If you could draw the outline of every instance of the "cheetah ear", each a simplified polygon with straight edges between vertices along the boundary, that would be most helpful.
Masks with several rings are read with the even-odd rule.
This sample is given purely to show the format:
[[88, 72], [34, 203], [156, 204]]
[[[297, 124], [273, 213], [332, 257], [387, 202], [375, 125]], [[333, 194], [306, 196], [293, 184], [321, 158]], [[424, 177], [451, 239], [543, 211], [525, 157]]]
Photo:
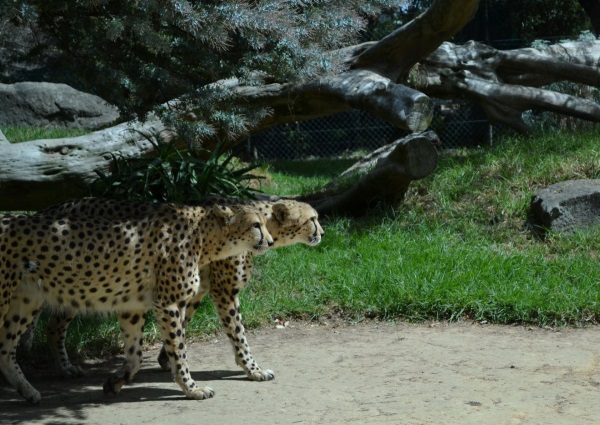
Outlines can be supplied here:
[[232, 222], [234, 214], [232, 210], [228, 207], [223, 205], [214, 204], [212, 207], [213, 211], [218, 217], [222, 218], [225, 224], [228, 225]]
[[300, 211], [293, 205], [290, 207], [288, 204], [281, 202], [274, 204], [272, 208], [274, 218], [282, 225], [287, 227], [292, 226], [296, 226], [300, 224], [301, 216]]
[[281, 224], [285, 223], [290, 214], [289, 208], [283, 203], [275, 203], [272, 208], [273, 216], [277, 221]]

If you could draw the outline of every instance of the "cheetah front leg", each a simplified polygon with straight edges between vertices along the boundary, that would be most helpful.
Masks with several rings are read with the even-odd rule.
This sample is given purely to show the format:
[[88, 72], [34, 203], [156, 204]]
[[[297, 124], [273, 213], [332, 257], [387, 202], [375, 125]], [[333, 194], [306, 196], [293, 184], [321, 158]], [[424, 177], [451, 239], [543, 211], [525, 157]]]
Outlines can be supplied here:
[[122, 337], [124, 342], [125, 355], [125, 359], [122, 366], [108, 378], [103, 387], [104, 393], [110, 395], [119, 393], [123, 385], [131, 382], [139, 370], [141, 366], [143, 358], [142, 354], [143, 336], [143, 327], [145, 323], [145, 311], [137, 311], [135, 312], [124, 312], [120, 314], [118, 318]]
[[187, 398], [199, 400], [210, 398], [214, 396], [214, 390], [209, 387], [199, 387], [192, 378], [189, 369], [187, 359], [185, 339], [185, 329], [183, 325], [185, 314], [186, 301], [181, 301], [177, 304], [170, 304], [167, 302], [155, 304], [153, 311], [160, 327], [163, 345], [170, 364], [170, 368], [174, 380], [182, 389]]
[[[199, 307], [202, 300], [208, 291], [208, 274], [201, 271], [201, 279], [200, 288], [198, 292], [187, 304], [185, 311], [185, 316], [183, 324], [183, 328], [185, 329], [196, 311]], [[163, 371], [171, 371], [171, 366], [170, 361], [165, 348], [163, 344], [157, 360]]]
[[50, 352], [54, 360], [56, 368], [61, 376], [66, 378], [79, 377], [85, 375], [80, 366], [73, 365], [70, 361], [65, 345], [68, 327], [71, 322], [75, 317], [75, 313], [71, 311], [65, 310], [53, 314], [46, 328], [46, 334]]
[[211, 282], [210, 291], [210, 296], [217, 310], [222, 325], [232, 345], [234, 352], [236, 362], [244, 371], [249, 379], [255, 381], [267, 381], [275, 379], [274, 371], [261, 368], [252, 356], [247, 340], [240, 310], [239, 297], [239, 289], [227, 281], [223, 282], [219, 282], [215, 280]]

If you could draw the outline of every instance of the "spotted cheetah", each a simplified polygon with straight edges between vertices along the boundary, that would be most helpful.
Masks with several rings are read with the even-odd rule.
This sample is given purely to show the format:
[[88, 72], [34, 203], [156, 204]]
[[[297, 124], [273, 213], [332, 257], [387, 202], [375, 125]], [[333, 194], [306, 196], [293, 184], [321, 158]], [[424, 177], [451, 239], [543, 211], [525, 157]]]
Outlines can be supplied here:
[[133, 206], [126, 202], [116, 202], [112, 207], [122, 212], [119, 218], [48, 214], [28, 215], [5, 215], [0, 217], [0, 276], [1, 282], [0, 317], [4, 323], [0, 330], [0, 371], [25, 399], [35, 404], [41, 400], [39, 392], [29, 384], [16, 362], [16, 343], [45, 301], [51, 307], [73, 312], [100, 311], [117, 311], [125, 347], [125, 362], [104, 384], [105, 393], [118, 393], [123, 385], [133, 379], [141, 364], [141, 323], [146, 312], [152, 308], [157, 320], [174, 379], [189, 399], [205, 399], [215, 394], [211, 388], [198, 386], [191, 377], [187, 363], [184, 322], [186, 306], [200, 288], [200, 269], [211, 262], [245, 252], [263, 254], [274, 242], [266, 227], [265, 217], [252, 207], [240, 205], [207, 205], [192, 207], [169, 204], [135, 204], [136, 216], [127, 215]]
[[[256, 381], [274, 380], [274, 372], [260, 367], [253, 357], [247, 341], [240, 311], [239, 292], [250, 280], [253, 264], [253, 253], [249, 251], [226, 259], [214, 261], [200, 270], [200, 288], [197, 294], [188, 302], [184, 326], [191, 318], [199, 306], [204, 296], [208, 293], [217, 310], [222, 325], [231, 342], [237, 364], [241, 366], [249, 379]], [[245, 205], [255, 208], [263, 214], [267, 222], [267, 228], [275, 242], [274, 248], [300, 243], [312, 246], [319, 244], [324, 232], [318, 220], [318, 214], [310, 205], [296, 201], [271, 197], [266, 199], [253, 201], [245, 201]], [[121, 218], [125, 215], [135, 216], [137, 212], [134, 204], [126, 211], [116, 208], [117, 201], [93, 198], [85, 198], [56, 205], [42, 212], [48, 214]], [[70, 363], [64, 344], [68, 326], [74, 315], [67, 310], [52, 316], [47, 327], [47, 338], [60, 375], [67, 377], [83, 375], [83, 371], [77, 366]], [[171, 367], [166, 349], [162, 348], [158, 360], [163, 370], [169, 371]], [[240, 200], [212, 199], [224, 205]], [[139, 321], [140, 330], [143, 325], [143, 320]]]

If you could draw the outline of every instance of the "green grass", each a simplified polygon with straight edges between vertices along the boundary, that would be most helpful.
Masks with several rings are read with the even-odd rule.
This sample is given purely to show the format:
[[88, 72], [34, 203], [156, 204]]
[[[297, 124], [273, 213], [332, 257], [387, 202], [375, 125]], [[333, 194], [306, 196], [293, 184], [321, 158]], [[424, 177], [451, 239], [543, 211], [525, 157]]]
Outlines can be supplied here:
[[314, 159], [316, 160], [298, 161], [278, 161], [271, 163], [266, 166], [266, 170], [273, 178], [268, 181], [269, 182], [260, 189], [267, 193], [282, 196], [302, 195], [307, 194], [319, 189], [325, 184], [351, 166], [356, 160], [346, 159], [333, 160], [327, 159]]
[[20, 143], [26, 141], [42, 139], [50, 139], [59, 138], [76, 137], [90, 133], [90, 130], [84, 129], [47, 129], [34, 127], [4, 126], [0, 128], [9, 142], [14, 143]]
[[[525, 226], [527, 207], [535, 191], [550, 184], [569, 179], [600, 178], [600, 133], [583, 135], [558, 134], [541, 136], [534, 139], [518, 138], [506, 140], [492, 149], [460, 150], [442, 154], [436, 173], [421, 181], [414, 182], [403, 206], [397, 210], [381, 209], [361, 220], [333, 219], [326, 222], [326, 236], [318, 248], [291, 247], [273, 251], [257, 260], [258, 275], [243, 296], [245, 317], [253, 324], [264, 324], [276, 316], [309, 318], [321, 314], [336, 313], [353, 320], [369, 317], [389, 319], [456, 319], [467, 318], [504, 323], [527, 323], [553, 326], [597, 322], [600, 318], [600, 228], [571, 236], [551, 235], [545, 243], [533, 238]], [[271, 171], [275, 182], [283, 181], [297, 193], [304, 193], [325, 182], [339, 171], [332, 166], [322, 168], [309, 164], [305, 169], [273, 167]], [[304, 173], [312, 175], [304, 187], [306, 176], [298, 177], [296, 185], [286, 183]]]
[[[558, 326], [597, 323], [600, 317], [600, 228], [568, 236], [552, 234], [543, 242], [533, 237], [524, 225], [529, 201], [537, 189], [562, 180], [600, 177], [600, 132], [581, 135], [557, 134], [504, 140], [493, 148], [454, 151], [441, 153], [437, 170], [433, 175], [412, 184], [405, 201], [399, 208], [381, 208], [361, 219], [333, 218], [323, 221], [326, 234], [318, 247], [294, 246], [274, 250], [256, 259], [256, 268], [250, 286], [240, 294], [245, 324], [251, 328], [269, 324], [276, 318], [309, 320], [332, 314], [353, 321], [374, 318], [389, 320], [485, 320], [489, 322]], [[271, 184], [264, 191], [281, 194], [306, 193], [322, 185], [350, 164], [343, 162], [313, 162], [307, 163], [278, 163], [270, 165]], [[220, 328], [212, 304], [206, 299], [189, 327], [188, 336], [197, 337], [211, 333]], [[81, 337], [72, 332], [70, 345], [82, 347]], [[149, 340], [157, 337], [151, 322], [147, 335]]]

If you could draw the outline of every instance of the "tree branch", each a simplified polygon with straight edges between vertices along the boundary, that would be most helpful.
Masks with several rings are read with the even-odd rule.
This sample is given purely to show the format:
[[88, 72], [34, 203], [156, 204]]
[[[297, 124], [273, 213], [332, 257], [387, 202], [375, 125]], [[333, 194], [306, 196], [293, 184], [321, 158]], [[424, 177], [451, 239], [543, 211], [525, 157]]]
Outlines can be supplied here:
[[568, 42], [537, 49], [530, 48], [502, 51], [474, 42], [469, 42], [459, 46], [446, 42], [415, 69], [411, 79], [415, 87], [432, 96], [447, 98], [466, 98], [480, 104], [486, 112], [490, 121], [505, 124], [521, 132], [528, 130], [521, 118], [522, 112], [529, 109], [537, 109], [546, 110], [595, 122], [600, 122], [600, 105], [593, 101], [549, 90], [544, 90], [536, 87], [560, 81], [568, 81], [600, 88], [600, 41], [592, 42], [583, 42], [576, 43]]
[[353, 216], [359, 216], [363, 214], [370, 208], [379, 203], [394, 205], [402, 200], [411, 182], [422, 178], [433, 172], [437, 163], [437, 151], [434, 145], [440, 143], [435, 133], [429, 131], [423, 133], [413, 134], [400, 139], [377, 150], [366, 156], [327, 185], [322, 190], [296, 199], [312, 204], [322, 215], [339, 214]]
[[462, 88], [465, 94], [485, 106], [487, 112], [496, 109], [493, 117], [521, 132], [527, 131], [525, 125], [519, 123], [522, 112], [531, 109], [540, 109], [564, 114], [591, 121], [600, 122], [600, 104], [595, 102], [548, 90], [514, 85], [502, 84], [466, 77], [456, 84]]
[[64, 139], [40, 140], [23, 143], [3, 145], [0, 160], [0, 210], [38, 210], [51, 204], [88, 194], [87, 186], [97, 177], [97, 171], [108, 173], [112, 158], [111, 153], [119, 154], [126, 158], [139, 157], [151, 153], [155, 147], [139, 132], [150, 133], [162, 133], [168, 142], [176, 135], [164, 127], [160, 121], [155, 118], [143, 124], [123, 124], [79, 137]]
[[228, 88], [236, 93], [246, 103], [258, 107], [266, 107], [272, 110], [272, 114], [249, 132], [253, 134], [284, 123], [314, 119], [355, 108], [366, 111], [397, 127], [416, 132], [425, 130], [431, 122], [433, 110], [431, 100], [421, 92], [393, 82], [389, 79], [367, 70], [352, 70], [336, 76], [324, 77], [304, 85], [296, 86], [273, 84], [261, 87], [234, 86], [230, 80]]
[[396, 30], [378, 42], [371, 45], [356, 57], [351, 65], [352, 69], [369, 69], [386, 76], [396, 82], [400, 81], [413, 65], [433, 52], [446, 40], [462, 29], [473, 17], [477, 9], [479, 0], [457, 0], [453, 1], [435, 0], [428, 10], [416, 18]]
[[[563, 43], [538, 49], [521, 49], [501, 51], [473, 42], [460, 46], [442, 42], [457, 31], [471, 18], [477, 7], [477, 0], [435, 0], [428, 11], [378, 42], [370, 42], [342, 49], [348, 69], [338, 75], [326, 76], [304, 84], [270, 84], [258, 87], [242, 86], [234, 79], [214, 83], [224, 85], [250, 109], [266, 109], [272, 113], [250, 130], [250, 135], [284, 123], [314, 119], [354, 108], [368, 112], [396, 126], [418, 132], [428, 128], [432, 115], [432, 105], [428, 96], [469, 99], [481, 104], [491, 121], [506, 124], [520, 131], [527, 131], [520, 114], [527, 109], [544, 109], [593, 121], [600, 122], [600, 106], [595, 102], [537, 87], [546, 83], [566, 80], [600, 88], [600, 41]], [[0, 209], [35, 209], [60, 200], [85, 194], [85, 185], [100, 171], [108, 170], [110, 152], [131, 156], [150, 153], [151, 147], [140, 140], [136, 143], [125, 143], [123, 133], [125, 127], [116, 127], [78, 139], [28, 142], [24, 144], [6, 146], [0, 159]], [[359, 180], [356, 187], [346, 192], [327, 208], [332, 210], [342, 205], [358, 209], [356, 204], [372, 195], [377, 199], [395, 199], [393, 193], [402, 194], [404, 185], [413, 178], [406, 174], [413, 157], [408, 151], [432, 158], [426, 144], [410, 142], [400, 163], [390, 164], [383, 174]], [[159, 122], [152, 122], [138, 129], [165, 128]], [[174, 107], [184, 108], [184, 102], [173, 101]]]

